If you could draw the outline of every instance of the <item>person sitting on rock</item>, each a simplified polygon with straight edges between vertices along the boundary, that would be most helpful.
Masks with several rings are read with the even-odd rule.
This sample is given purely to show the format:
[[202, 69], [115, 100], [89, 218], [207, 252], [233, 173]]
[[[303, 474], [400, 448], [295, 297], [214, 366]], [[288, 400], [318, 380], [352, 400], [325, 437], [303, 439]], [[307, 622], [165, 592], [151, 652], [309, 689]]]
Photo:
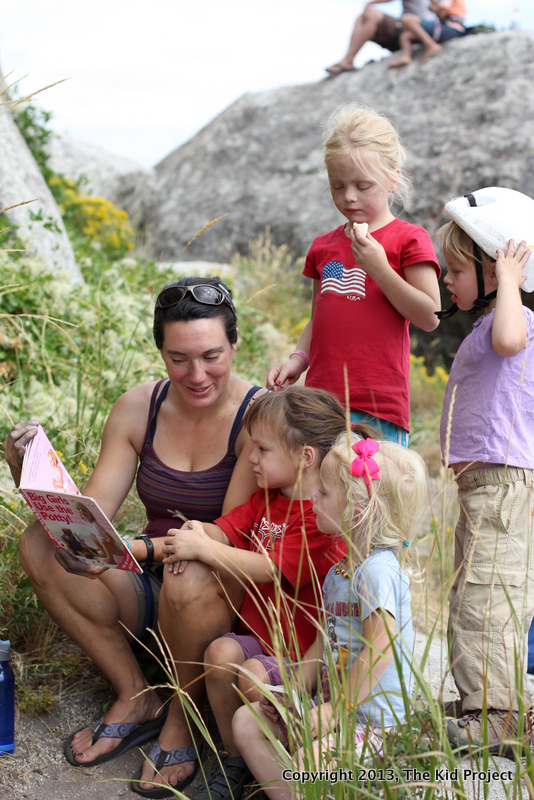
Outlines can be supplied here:
[[389, 69], [407, 65], [412, 61], [411, 49], [413, 42], [420, 41], [424, 47], [424, 53], [419, 60], [420, 64], [438, 53], [441, 49], [441, 43], [451, 39], [466, 36], [466, 30], [463, 23], [466, 12], [466, 6], [464, 0], [440, 0], [440, 2], [430, 4], [430, 9], [437, 15], [437, 19], [421, 19], [414, 14], [404, 13], [401, 18], [401, 22], [404, 29], [400, 37], [400, 43], [402, 55], [388, 64]]
[[[357, 53], [367, 41], [371, 41], [391, 51], [397, 51], [400, 46], [400, 39], [403, 29], [401, 21], [384, 13], [376, 8], [376, 4], [390, 1], [388, 0], [369, 0], [365, 6], [361, 15], [357, 17], [346, 54], [338, 63], [326, 68], [326, 72], [333, 76], [349, 71], [354, 71], [353, 61]], [[414, 17], [418, 20], [434, 16], [429, 13], [427, 0], [403, 0], [403, 16]]]

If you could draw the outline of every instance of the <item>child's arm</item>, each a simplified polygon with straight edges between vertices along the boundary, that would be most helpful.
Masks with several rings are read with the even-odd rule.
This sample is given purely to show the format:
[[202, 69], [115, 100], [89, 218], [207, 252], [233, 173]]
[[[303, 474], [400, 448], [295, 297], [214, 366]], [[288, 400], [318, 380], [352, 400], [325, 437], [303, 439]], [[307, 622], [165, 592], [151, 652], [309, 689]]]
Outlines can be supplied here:
[[323, 662], [322, 655], [324, 640], [324, 634], [320, 631], [312, 644], [302, 658], [297, 671], [298, 679], [300, 688], [310, 691], [317, 685], [318, 677], [318, 672]]
[[175, 556], [175, 535], [181, 531], [195, 530], [195, 526], [201, 526], [205, 533], [212, 539], [232, 547], [229, 539], [221, 528], [213, 523], [202, 523], [197, 521], [185, 523], [181, 529], [171, 529], [168, 531], [161, 550], [163, 556], [162, 560], [164, 563], [173, 564], [173, 568], [169, 567], [169, 571], [173, 571], [175, 575], [184, 572], [187, 566], [188, 561], [182, 561]]
[[492, 347], [501, 356], [509, 357], [517, 355], [524, 347], [527, 341], [527, 325], [522, 305], [520, 289], [526, 278], [520, 274], [530, 256], [530, 250], [526, 248], [526, 242], [520, 242], [516, 252], [514, 241], [510, 240], [506, 254], [501, 250], [497, 250], [497, 260], [495, 266], [495, 278], [491, 277], [490, 282], [497, 284], [497, 294], [492, 332]]
[[[276, 566], [266, 553], [253, 552], [236, 548], [216, 539], [211, 538], [199, 521], [190, 521], [191, 529], [184, 529], [176, 530], [165, 546], [171, 548], [173, 552], [164, 558], [164, 562], [171, 564], [182, 561], [201, 561], [214, 569], [223, 569], [232, 574], [257, 583], [269, 583], [274, 581], [276, 570]], [[171, 565], [168, 571], [174, 571]]]
[[[370, 643], [365, 645], [359, 655], [346, 675], [345, 695], [346, 711], [351, 710], [369, 695], [390, 664], [391, 642], [395, 635], [393, 628], [393, 618], [386, 610], [378, 608], [363, 621], [363, 636], [365, 641]], [[319, 738], [325, 735], [336, 726], [336, 714], [346, 713], [341, 708], [334, 711], [332, 703], [328, 702], [320, 705], [320, 709], [311, 710], [312, 730], [313, 735]]]
[[[301, 356], [294, 354], [286, 362], [276, 365], [270, 369], [267, 379], [266, 384], [267, 389], [278, 390], [286, 388], [297, 381], [300, 376], [307, 368], [305, 361]], [[309, 360], [312, 330], [312, 323], [316, 302], [317, 296], [320, 290], [320, 281], [314, 278], [312, 289], [312, 302], [310, 319], [303, 330], [299, 339], [296, 349], [305, 353]]]
[[351, 229], [352, 250], [357, 263], [376, 283], [396, 310], [410, 322], [423, 330], [432, 331], [440, 324], [435, 312], [440, 309], [440, 294], [435, 265], [428, 261], [404, 267], [404, 279], [390, 266], [384, 248], [369, 232], [364, 236], [357, 231]]

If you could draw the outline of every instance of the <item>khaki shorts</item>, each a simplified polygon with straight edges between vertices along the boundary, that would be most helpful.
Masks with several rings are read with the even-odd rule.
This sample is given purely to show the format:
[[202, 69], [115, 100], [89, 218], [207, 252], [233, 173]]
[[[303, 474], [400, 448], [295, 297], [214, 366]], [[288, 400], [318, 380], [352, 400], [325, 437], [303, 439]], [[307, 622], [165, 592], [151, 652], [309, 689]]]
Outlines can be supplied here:
[[[463, 713], [482, 709], [486, 702], [488, 708], [518, 710], [521, 693], [516, 683], [516, 661], [521, 675], [526, 656], [527, 635], [534, 612], [533, 500], [534, 471], [512, 467], [495, 466], [466, 472], [457, 478], [460, 515], [455, 532], [455, 570], [458, 574], [451, 592], [449, 627], [452, 673], [463, 703]], [[530, 696], [524, 690], [522, 702], [530, 703]]]
[[391, 51], [395, 51], [399, 49], [399, 40], [402, 29], [402, 24], [399, 20], [386, 14], [384, 14], [382, 19], [378, 26], [375, 36], [370, 40]]

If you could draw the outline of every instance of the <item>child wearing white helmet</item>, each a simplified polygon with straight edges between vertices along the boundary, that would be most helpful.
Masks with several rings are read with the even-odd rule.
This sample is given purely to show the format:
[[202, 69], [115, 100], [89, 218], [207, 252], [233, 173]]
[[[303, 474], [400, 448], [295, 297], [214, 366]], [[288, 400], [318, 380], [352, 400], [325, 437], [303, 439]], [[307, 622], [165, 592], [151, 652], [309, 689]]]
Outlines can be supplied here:
[[460, 695], [462, 716], [447, 720], [448, 740], [461, 750], [478, 748], [486, 742], [490, 753], [513, 758], [528, 746], [527, 723], [522, 713], [530, 708], [531, 698], [523, 688], [522, 674], [526, 651], [526, 635], [534, 613], [534, 560], [532, 550], [534, 463], [534, 313], [522, 305], [520, 289], [534, 290], [534, 200], [518, 192], [493, 186], [451, 201], [444, 208], [452, 220], [440, 230], [447, 273], [444, 280], [455, 304], [438, 316], [447, 318], [459, 310], [484, 311], [455, 355], [444, 400], [441, 424], [441, 442], [444, 464], [454, 468], [461, 514], [455, 532], [455, 578], [451, 593], [449, 627], [451, 670]]

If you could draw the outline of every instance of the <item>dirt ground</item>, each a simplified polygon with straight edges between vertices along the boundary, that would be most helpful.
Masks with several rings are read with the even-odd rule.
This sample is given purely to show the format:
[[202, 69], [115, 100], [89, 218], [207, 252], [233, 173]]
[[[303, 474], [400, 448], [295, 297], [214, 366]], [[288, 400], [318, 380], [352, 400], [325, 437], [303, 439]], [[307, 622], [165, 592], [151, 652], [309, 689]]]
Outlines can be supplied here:
[[[0, 800], [114, 800], [137, 797], [131, 791], [129, 781], [141, 765], [142, 755], [137, 747], [112, 761], [94, 768], [75, 768], [66, 761], [63, 752], [64, 741], [69, 734], [99, 716], [104, 705], [112, 696], [109, 691], [90, 688], [76, 687], [73, 693], [67, 693], [51, 712], [37, 717], [20, 716], [17, 723], [15, 753], [0, 759]], [[446, 645], [442, 638], [435, 636], [431, 646], [425, 676], [435, 695], [442, 689], [445, 700], [455, 697], [454, 686], [448, 670]], [[502, 781], [493, 781], [489, 787], [489, 800], [505, 800], [507, 795]], [[420, 662], [427, 637], [419, 631], [416, 636], [415, 659]], [[516, 771], [514, 762], [500, 758], [492, 760], [492, 768]], [[485, 797], [477, 780], [466, 784], [469, 798]], [[200, 774], [184, 793], [189, 796], [202, 785], [203, 779]], [[527, 799], [528, 793], [522, 781], [522, 796]], [[142, 747], [147, 753], [153, 743], [147, 743]], [[459, 764], [468, 768], [474, 766], [466, 761]], [[534, 689], [534, 678], [530, 676], [530, 690]], [[208, 759], [202, 759], [209, 769]]]
[[[63, 752], [64, 743], [69, 734], [82, 727], [101, 714], [104, 705], [113, 698], [111, 691], [88, 689], [71, 696], [67, 696], [55, 706], [49, 714], [41, 714], [38, 718], [20, 714], [16, 728], [16, 748], [12, 756], [6, 756], [0, 759], [0, 800], [113, 800], [126, 797], [133, 798], [137, 796], [130, 791], [130, 780], [139, 768], [143, 758], [138, 747], [107, 763], [93, 768], [75, 768], [68, 763]], [[199, 776], [184, 792], [189, 795], [203, 783]], [[153, 743], [148, 741], [142, 748], [147, 754]]]

